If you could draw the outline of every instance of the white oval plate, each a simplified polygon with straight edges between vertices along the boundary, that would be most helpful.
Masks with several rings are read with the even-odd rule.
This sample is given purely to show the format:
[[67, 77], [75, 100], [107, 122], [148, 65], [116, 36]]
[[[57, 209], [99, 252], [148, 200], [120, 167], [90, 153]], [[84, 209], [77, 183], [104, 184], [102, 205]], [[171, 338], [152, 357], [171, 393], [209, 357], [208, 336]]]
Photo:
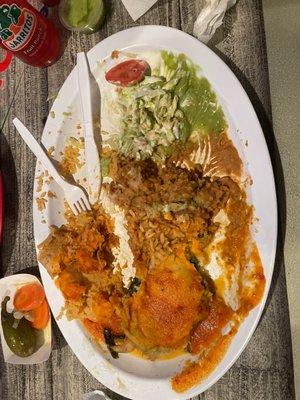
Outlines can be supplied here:
[[[182, 364], [182, 359], [157, 362], [146, 361], [127, 355], [121, 355], [119, 360], [112, 360], [95, 347], [77, 321], [68, 322], [64, 316], [57, 322], [64, 336], [71, 348], [82, 363], [96, 379], [112, 390], [131, 399], [144, 400], [165, 399], [187, 399], [204, 391], [217, 381], [232, 365], [240, 355], [254, 332], [264, 307], [271, 280], [275, 256], [277, 233], [277, 217], [276, 198], [273, 174], [268, 151], [263, 133], [253, 108], [242, 86], [226, 64], [206, 46], [192, 37], [176, 29], [158, 26], [143, 26], [129, 29], [111, 36], [98, 44], [89, 52], [88, 57], [94, 76], [99, 68], [99, 62], [109, 56], [113, 50], [147, 51], [164, 49], [184, 53], [200, 66], [203, 75], [207, 77], [217, 94], [229, 124], [229, 135], [238, 149], [247, 171], [253, 179], [253, 184], [249, 189], [249, 201], [254, 205], [259, 222], [254, 232], [264, 267], [267, 285], [262, 302], [252, 311], [241, 326], [222, 361], [206, 380], [187, 392], [180, 394], [173, 392], [169, 380]], [[58, 157], [65, 144], [66, 139], [70, 136], [76, 136], [77, 126], [80, 119], [76, 73], [75, 68], [65, 82], [54, 103], [43, 133], [42, 141], [46, 148], [55, 147], [54, 156]], [[48, 236], [50, 224], [61, 225], [64, 221], [63, 216], [63, 196], [56, 184], [52, 183], [49, 188], [57, 194], [57, 199], [49, 199], [46, 208], [42, 214], [37, 209], [35, 200], [33, 209], [36, 246]], [[55, 317], [59, 314], [64, 302], [61, 294], [42, 265], [40, 270], [49, 303]], [[36, 178], [40, 175], [42, 168], [37, 163]], [[37, 182], [33, 191], [36, 198]]]

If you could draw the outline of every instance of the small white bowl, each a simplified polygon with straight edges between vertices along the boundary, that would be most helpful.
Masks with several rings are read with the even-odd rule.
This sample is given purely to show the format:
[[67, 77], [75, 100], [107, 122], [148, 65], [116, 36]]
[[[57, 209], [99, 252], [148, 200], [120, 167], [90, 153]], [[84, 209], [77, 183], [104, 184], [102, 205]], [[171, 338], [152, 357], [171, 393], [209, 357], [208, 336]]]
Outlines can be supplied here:
[[[47, 325], [44, 331], [44, 337], [45, 341], [43, 345], [38, 349], [38, 351], [27, 357], [20, 357], [13, 353], [8, 346], [4, 337], [1, 320], [0, 321], [0, 332], [2, 348], [3, 353], [5, 362], [13, 364], [24, 364], [24, 365], [41, 363], [47, 360], [51, 354], [52, 344], [51, 314]], [[1, 312], [1, 306], [3, 299], [7, 296], [13, 298], [17, 289], [26, 284], [31, 283], [37, 283], [41, 284], [39, 280], [35, 276], [28, 274], [20, 274], [16, 275], [13, 275], [0, 279], [0, 314]]]

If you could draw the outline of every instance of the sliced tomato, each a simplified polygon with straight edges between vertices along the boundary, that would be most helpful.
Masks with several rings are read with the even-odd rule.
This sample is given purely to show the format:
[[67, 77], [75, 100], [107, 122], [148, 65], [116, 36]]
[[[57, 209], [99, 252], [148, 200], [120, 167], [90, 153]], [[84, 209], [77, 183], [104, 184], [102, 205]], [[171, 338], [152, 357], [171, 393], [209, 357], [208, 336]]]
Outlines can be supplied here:
[[143, 80], [145, 76], [150, 69], [149, 65], [146, 61], [140, 60], [127, 60], [117, 65], [108, 71], [105, 76], [106, 80], [111, 83], [117, 85], [125, 87], [127, 86], [131, 86]]
[[43, 288], [40, 284], [36, 283], [31, 283], [23, 286], [16, 291], [14, 298], [14, 308], [18, 311], [25, 312], [30, 311], [40, 306], [43, 302], [45, 298], [45, 293]]
[[42, 304], [38, 307], [30, 311], [29, 314], [31, 318], [30, 324], [36, 329], [39, 330], [43, 330], [47, 326], [50, 316], [50, 312], [48, 304], [46, 299], [45, 299]]

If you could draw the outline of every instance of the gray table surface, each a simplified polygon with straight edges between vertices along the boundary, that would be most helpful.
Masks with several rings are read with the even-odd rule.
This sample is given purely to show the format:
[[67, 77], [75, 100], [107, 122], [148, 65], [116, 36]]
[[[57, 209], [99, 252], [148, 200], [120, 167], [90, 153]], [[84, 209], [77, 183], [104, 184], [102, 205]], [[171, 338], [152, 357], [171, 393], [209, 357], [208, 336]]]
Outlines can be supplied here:
[[[289, 315], [282, 250], [285, 234], [285, 192], [280, 159], [272, 130], [272, 123], [263, 14], [261, 0], [240, 0], [237, 5], [227, 13], [223, 27], [219, 29], [209, 45], [230, 67], [238, 77], [251, 99], [263, 127], [272, 159], [276, 180], [280, 214], [279, 223], [279, 234], [274, 276], [266, 307], [258, 327], [249, 344], [233, 367], [211, 389], [193, 399], [220, 400], [291, 400], [295, 399]], [[55, 96], [74, 65], [75, 52], [88, 50], [101, 40], [116, 32], [136, 25], [151, 24], [168, 25], [192, 34], [193, 25], [202, 1], [192, 0], [161, 0], [143, 17], [136, 24], [132, 21], [119, 0], [106, 1], [108, 12], [107, 20], [100, 32], [89, 37], [64, 32], [63, 36], [66, 49], [60, 61], [46, 70], [34, 69], [15, 60], [5, 75], [6, 87], [0, 93], [1, 167], [4, 174], [6, 192], [5, 196], [6, 218], [4, 238], [1, 254], [1, 276], [9, 275], [20, 271], [38, 274], [37, 262], [34, 246], [32, 216], [32, 194], [35, 159], [15, 133], [10, 119], [15, 115], [25, 121], [30, 130], [40, 137], [51, 103], [48, 99]], [[5, 364], [0, 354], [0, 400], [80, 400], [85, 392], [103, 387], [83, 367], [72, 352], [54, 322], [53, 327], [54, 338], [53, 349], [50, 359], [46, 363], [35, 366], [16, 366]], [[114, 400], [123, 398], [107, 391]]]

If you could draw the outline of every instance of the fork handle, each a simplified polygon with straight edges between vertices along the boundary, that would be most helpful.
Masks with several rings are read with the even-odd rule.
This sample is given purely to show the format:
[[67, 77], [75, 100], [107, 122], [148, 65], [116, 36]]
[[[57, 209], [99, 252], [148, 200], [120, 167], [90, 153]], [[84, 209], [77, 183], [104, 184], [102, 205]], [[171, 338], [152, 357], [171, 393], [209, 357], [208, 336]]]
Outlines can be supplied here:
[[60, 176], [47, 154], [42, 147], [33, 136], [30, 132], [18, 118], [14, 118], [13, 123], [22, 138], [27, 145], [35, 155], [40, 162], [41, 162], [43, 166], [49, 173], [58, 184], [62, 186], [66, 184], [65, 180]]

